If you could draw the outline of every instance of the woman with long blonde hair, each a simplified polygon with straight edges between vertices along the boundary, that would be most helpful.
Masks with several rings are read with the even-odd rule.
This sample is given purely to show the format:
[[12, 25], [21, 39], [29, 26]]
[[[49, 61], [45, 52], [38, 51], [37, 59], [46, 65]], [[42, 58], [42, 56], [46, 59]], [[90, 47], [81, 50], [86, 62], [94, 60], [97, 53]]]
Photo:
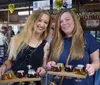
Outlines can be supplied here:
[[[43, 10], [36, 10], [38, 11], [33, 11], [33, 12], [28, 18], [26, 23], [25, 24], [24, 29], [21, 31], [22, 32], [12, 38], [11, 41], [9, 48], [9, 56], [8, 58], [1, 67], [0, 70], [0, 75], [3, 75], [6, 70], [10, 68], [12, 68], [12, 69], [14, 72], [16, 74], [18, 70], [24, 70], [27, 75], [28, 68], [26, 67], [29, 65], [31, 65], [31, 68], [35, 70], [35, 71], [39, 73], [40, 76], [44, 75], [46, 71], [45, 70], [44, 68], [46, 67], [47, 60], [49, 52], [48, 49], [49, 51], [49, 44], [46, 40], [47, 36], [48, 36], [51, 23], [51, 19], [50, 15], [47, 11]], [[37, 83], [36, 85], [38, 85]]]
[[[51, 44], [50, 57], [49, 61], [47, 65], [47, 66], [50, 70], [51, 66], [52, 66], [56, 64], [56, 62], [59, 63], [64, 63], [62, 64], [66, 65], [66, 62], [68, 59], [69, 58], [68, 64], [73, 66], [74, 68], [79, 64], [83, 65], [85, 68], [85, 69], [89, 76], [85, 79], [81, 81], [81, 84], [80, 82], [76, 82], [75, 79], [76, 78], [69, 78], [71, 79], [65, 78], [63, 80], [62, 85], [67, 85], [65, 84], [74, 85], [93, 85], [93, 76], [95, 72], [99, 67], [99, 46], [95, 39], [94, 38], [90, 33], [83, 33], [83, 31], [82, 27], [79, 22], [76, 15], [73, 11], [66, 9], [62, 10], [61, 11], [58, 15], [57, 21], [56, 21], [54, 37]], [[58, 83], [57, 85], [59, 85]]]

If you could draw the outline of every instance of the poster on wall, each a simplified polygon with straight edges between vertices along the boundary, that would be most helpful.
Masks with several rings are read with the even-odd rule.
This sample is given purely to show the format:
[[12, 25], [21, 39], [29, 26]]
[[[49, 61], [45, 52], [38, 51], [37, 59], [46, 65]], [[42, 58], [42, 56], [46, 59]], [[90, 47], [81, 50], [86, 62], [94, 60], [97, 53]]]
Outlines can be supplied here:
[[40, 10], [38, 9], [50, 10], [50, 0], [43, 0], [41, 1], [33, 1], [33, 10]]
[[100, 21], [98, 20], [86, 20], [86, 27], [89, 28], [96, 28], [100, 26]]
[[[67, 8], [72, 8], [72, 0], [63, 0], [62, 9]], [[53, 0], [53, 9], [56, 9], [55, 2], [55, 0]]]

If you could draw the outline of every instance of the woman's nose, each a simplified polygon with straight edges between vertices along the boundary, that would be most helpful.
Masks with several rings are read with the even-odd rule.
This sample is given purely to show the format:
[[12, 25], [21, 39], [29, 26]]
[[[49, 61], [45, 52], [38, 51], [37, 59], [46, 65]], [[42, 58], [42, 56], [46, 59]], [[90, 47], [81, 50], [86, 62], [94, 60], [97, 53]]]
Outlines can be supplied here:
[[66, 24], [68, 22], [64, 21], [63, 20], [63, 24]]
[[41, 25], [43, 28], [45, 24], [43, 23], [45, 22], [41, 22]]

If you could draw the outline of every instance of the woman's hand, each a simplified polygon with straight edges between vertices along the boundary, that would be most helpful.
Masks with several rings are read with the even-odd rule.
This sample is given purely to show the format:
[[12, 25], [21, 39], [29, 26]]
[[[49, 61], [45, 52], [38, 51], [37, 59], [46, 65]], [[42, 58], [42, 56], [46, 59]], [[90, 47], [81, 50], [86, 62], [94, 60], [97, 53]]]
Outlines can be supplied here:
[[37, 70], [37, 74], [38, 72], [40, 76], [43, 76], [46, 72], [46, 71], [43, 67], [39, 67]]
[[50, 69], [52, 69], [50, 68], [56, 64], [56, 62], [54, 61], [49, 61], [47, 64], [47, 68]]
[[95, 70], [92, 64], [87, 64], [86, 67], [86, 71], [90, 77], [91, 76], [94, 75], [95, 71]]
[[0, 77], [5, 73], [7, 66], [5, 64], [1, 66], [0, 69]]

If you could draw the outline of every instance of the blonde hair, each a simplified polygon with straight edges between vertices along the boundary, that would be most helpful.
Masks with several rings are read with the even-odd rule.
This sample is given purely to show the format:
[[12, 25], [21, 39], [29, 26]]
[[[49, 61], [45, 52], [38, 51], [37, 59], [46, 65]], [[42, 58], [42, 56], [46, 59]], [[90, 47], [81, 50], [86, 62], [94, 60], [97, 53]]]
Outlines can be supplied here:
[[[51, 22], [51, 18], [50, 17], [51, 17], [49, 13], [50, 12], [48, 12], [44, 10], [36, 10], [38, 11], [33, 11], [33, 12], [28, 18], [22, 31], [20, 31], [22, 32], [18, 34], [11, 40], [15, 42], [14, 43], [13, 48], [11, 47], [12, 43], [9, 48], [12, 48], [11, 49], [8, 50], [11, 51], [9, 50], [13, 49], [12, 53], [11, 53], [14, 57], [15, 60], [17, 55], [23, 48], [25, 48], [29, 43], [29, 42], [31, 39], [34, 32], [34, 23], [39, 20], [42, 16], [43, 14], [47, 14], [49, 17], [49, 21], [48, 26], [47, 28], [41, 36], [41, 40], [45, 40], [47, 37], [49, 33]], [[10, 54], [9, 56], [11, 56]]]
[[56, 21], [55, 28], [54, 36], [52, 41], [51, 44], [50, 57], [49, 55], [50, 59], [51, 60], [55, 60], [56, 62], [59, 58], [63, 50], [64, 46], [64, 41], [63, 40], [65, 36], [64, 32], [61, 31], [60, 24], [60, 18], [63, 13], [68, 12], [70, 13], [74, 21], [75, 27], [72, 33], [73, 33], [72, 40], [72, 42], [70, 50], [71, 59], [74, 60], [74, 59], [77, 60], [83, 58], [84, 54], [85, 42], [83, 34], [83, 31], [81, 25], [78, 20], [76, 14], [71, 10], [67, 9], [67, 11], [65, 8], [64, 10], [60, 10], [62, 11], [58, 14], [58, 17]]

